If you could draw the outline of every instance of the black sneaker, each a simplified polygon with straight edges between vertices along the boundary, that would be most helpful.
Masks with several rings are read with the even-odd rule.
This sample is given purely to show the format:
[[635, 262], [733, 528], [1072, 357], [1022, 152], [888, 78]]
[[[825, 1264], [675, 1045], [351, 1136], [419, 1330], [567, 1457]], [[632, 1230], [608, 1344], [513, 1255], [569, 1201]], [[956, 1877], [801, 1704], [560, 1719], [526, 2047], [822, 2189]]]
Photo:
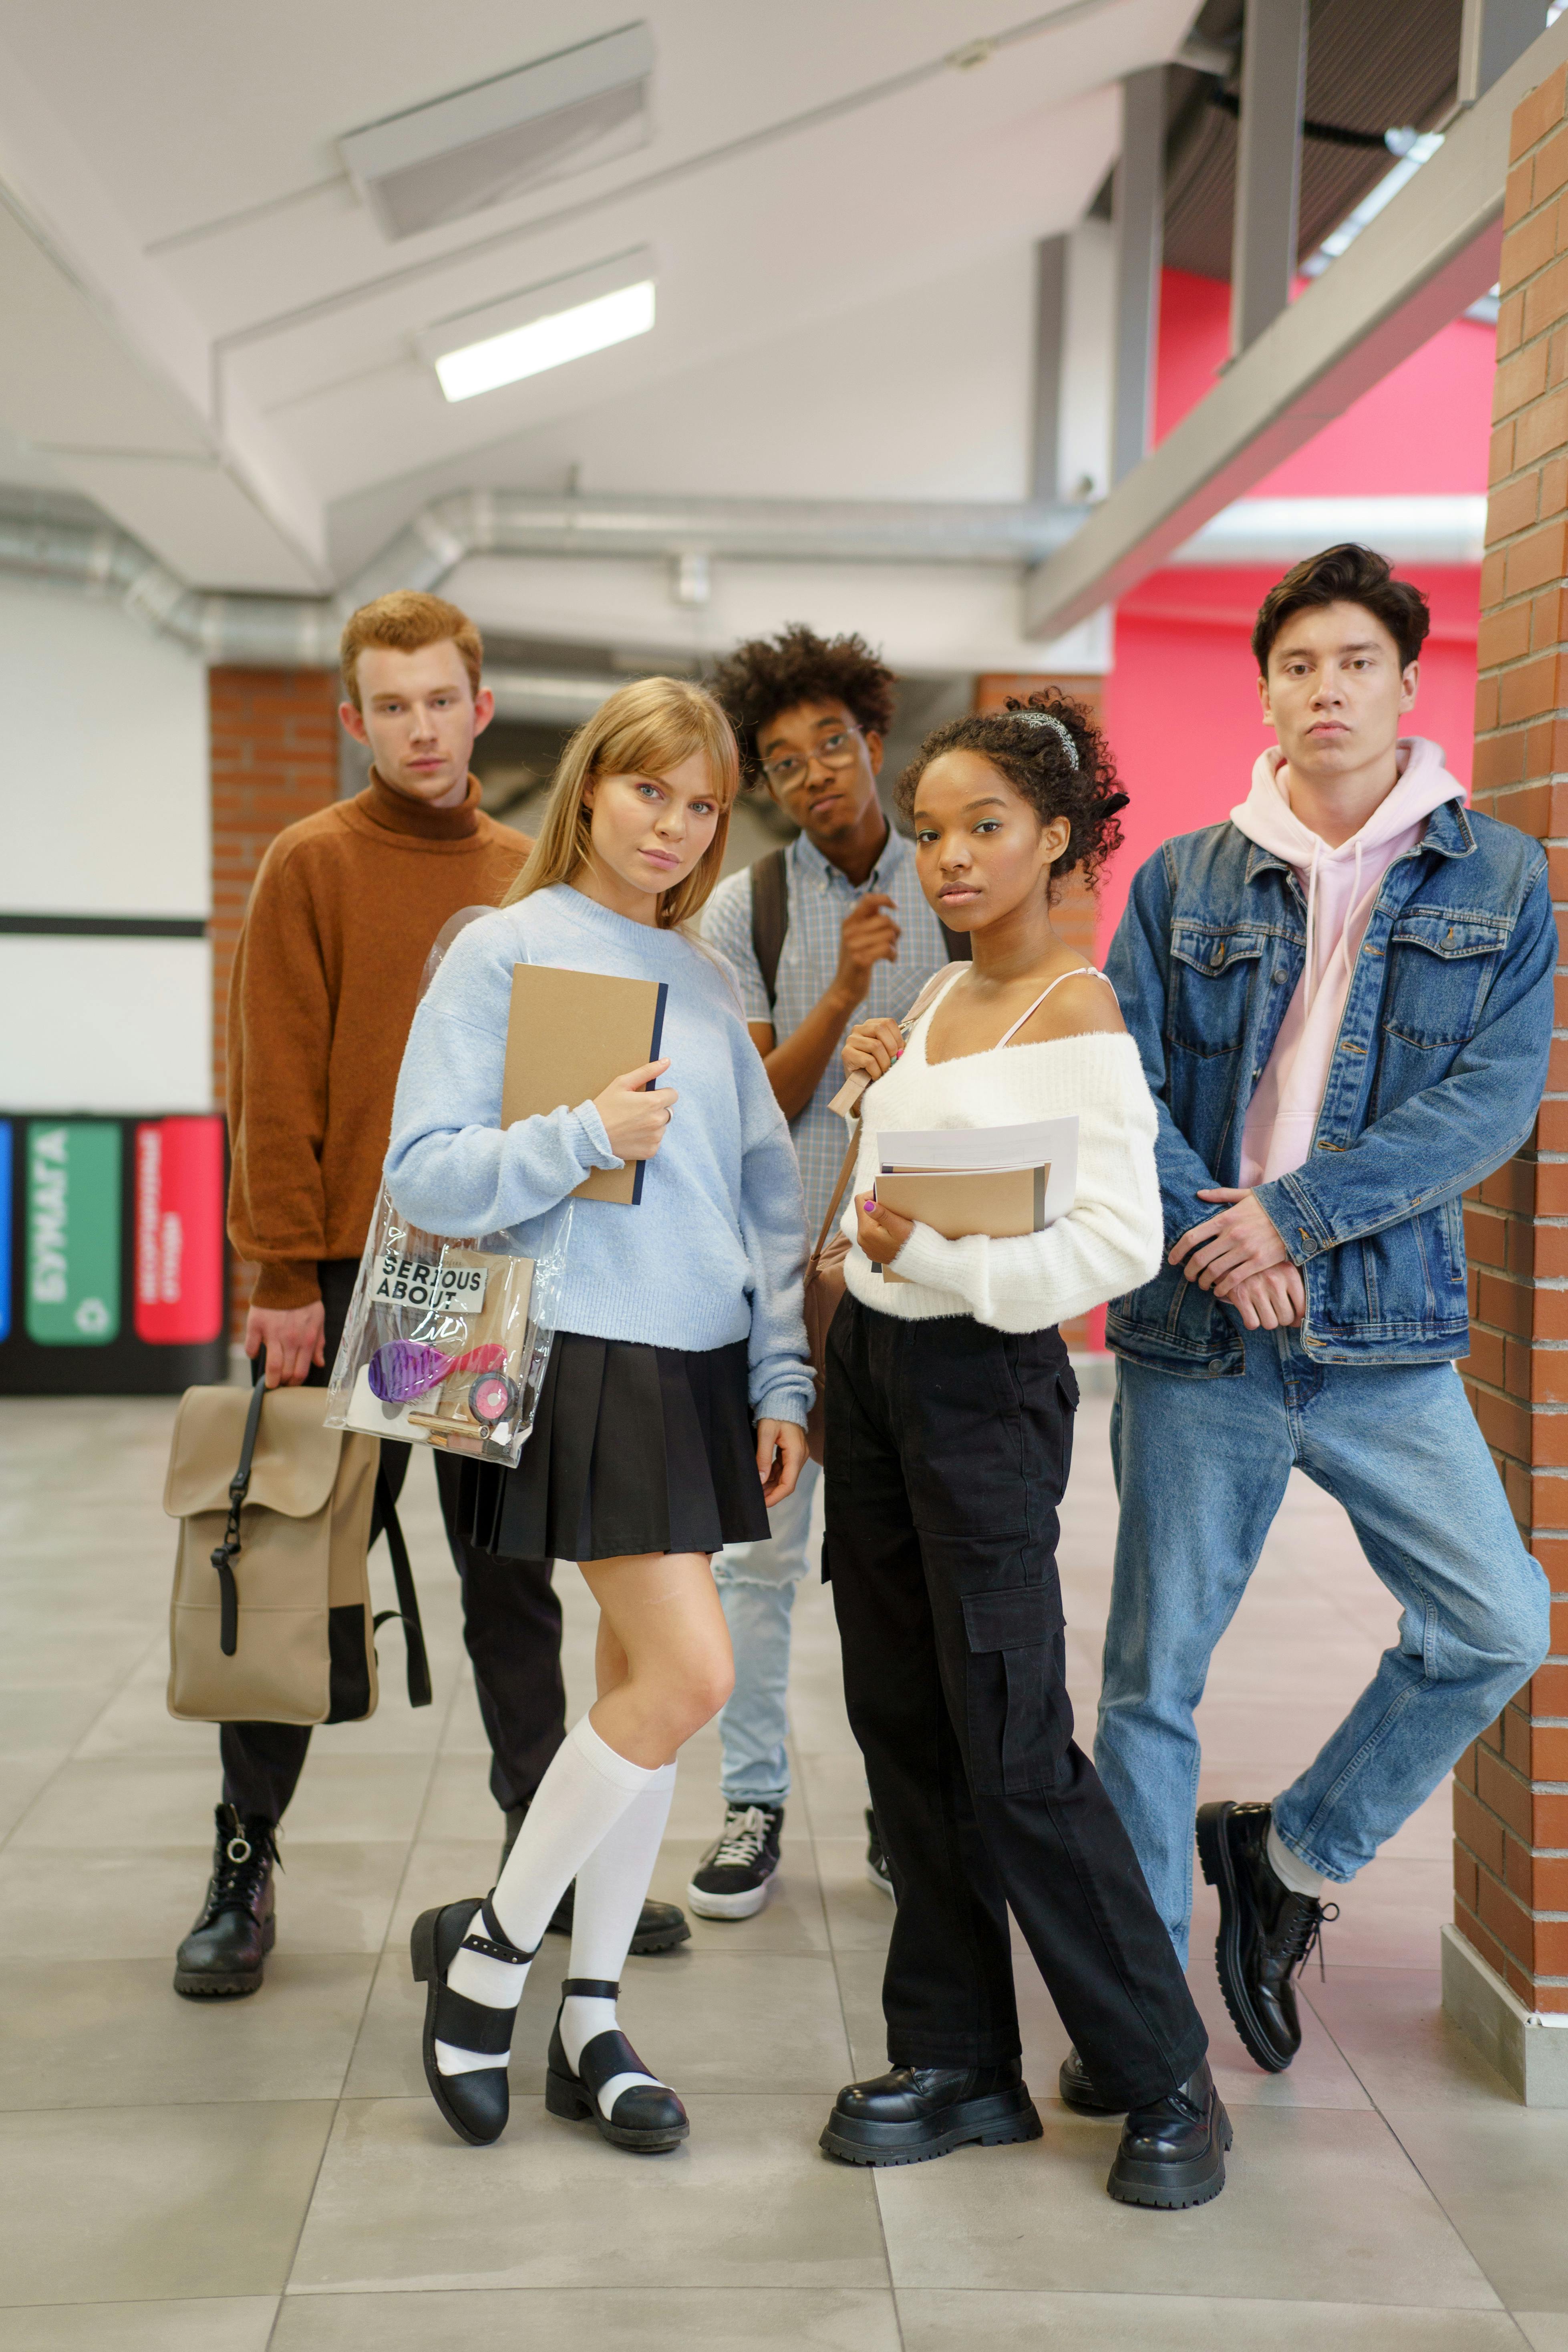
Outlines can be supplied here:
[[174, 1983], [175, 1991], [189, 1998], [219, 1998], [248, 1995], [262, 1986], [265, 1958], [275, 1941], [275, 1825], [264, 1816], [241, 1817], [233, 1806], [221, 1801], [215, 1811], [216, 1834], [212, 1872], [201, 1913], [177, 1949]]
[[1218, 1891], [1222, 1919], [1215, 1947], [1216, 1968], [1226, 2007], [1248, 2054], [1267, 2072], [1282, 2072], [1290, 2065], [1301, 2041], [1294, 1979], [1327, 1921], [1338, 1916], [1337, 1909], [1287, 1888], [1269, 1864], [1266, 1849], [1272, 1809], [1266, 1804], [1217, 1801], [1198, 1808], [1195, 1830], [1204, 1878]]
[[756, 1806], [728, 1802], [722, 1832], [703, 1856], [687, 1890], [689, 1906], [700, 1917], [734, 1920], [753, 1916], [764, 1906], [779, 1863], [784, 1807]]
[[[690, 1928], [679, 1906], [650, 1898], [645, 1899], [629, 1948], [630, 1956], [643, 1957], [667, 1952], [689, 1938]], [[545, 1932], [568, 1937], [573, 1933], [574, 1915], [574, 1882], [566, 1888]], [[526, 1814], [527, 1807], [509, 1809], [505, 1816], [507, 1827], [497, 1875], [505, 1865]]]
[[886, 1853], [874, 1809], [868, 1806], [865, 1811], [868, 1839], [865, 1864], [866, 1875], [873, 1885], [891, 1899], [897, 1900]]

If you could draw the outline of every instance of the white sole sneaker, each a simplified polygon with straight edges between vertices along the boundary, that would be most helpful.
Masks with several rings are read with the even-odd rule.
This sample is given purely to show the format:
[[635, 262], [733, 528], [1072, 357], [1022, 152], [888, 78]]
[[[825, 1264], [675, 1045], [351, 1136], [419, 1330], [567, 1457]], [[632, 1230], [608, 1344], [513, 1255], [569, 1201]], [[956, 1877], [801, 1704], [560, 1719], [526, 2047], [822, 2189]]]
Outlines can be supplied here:
[[699, 1916], [712, 1919], [739, 1919], [752, 1916], [765, 1907], [777, 1874], [764, 1880], [756, 1887], [730, 1895], [705, 1892], [689, 1883], [685, 1898], [689, 1908]]

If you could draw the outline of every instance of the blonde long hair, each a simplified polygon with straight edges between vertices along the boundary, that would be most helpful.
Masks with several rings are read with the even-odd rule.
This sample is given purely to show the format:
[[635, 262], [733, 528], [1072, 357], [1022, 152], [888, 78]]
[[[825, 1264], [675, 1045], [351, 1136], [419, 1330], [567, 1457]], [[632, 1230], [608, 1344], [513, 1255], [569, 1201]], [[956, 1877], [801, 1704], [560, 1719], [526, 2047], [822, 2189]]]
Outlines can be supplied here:
[[621, 773], [661, 777], [696, 751], [704, 754], [713, 777], [713, 791], [721, 806], [713, 839], [689, 875], [659, 896], [656, 920], [660, 928], [680, 928], [698, 915], [721, 876], [731, 809], [739, 783], [739, 752], [732, 729], [719, 704], [704, 689], [686, 681], [654, 676], [619, 688], [569, 740], [557, 769], [532, 852], [500, 904], [509, 906], [557, 883], [571, 881], [591, 856], [591, 813], [584, 802], [584, 788], [595, 777]]

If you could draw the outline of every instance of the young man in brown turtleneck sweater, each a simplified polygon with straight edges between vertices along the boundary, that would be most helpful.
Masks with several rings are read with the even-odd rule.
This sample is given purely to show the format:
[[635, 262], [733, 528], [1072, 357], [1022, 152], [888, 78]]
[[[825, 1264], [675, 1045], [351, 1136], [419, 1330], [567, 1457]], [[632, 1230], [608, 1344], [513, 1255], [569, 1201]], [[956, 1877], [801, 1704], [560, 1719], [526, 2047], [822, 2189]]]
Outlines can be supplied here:
[[[259, 867], [237, 953], [228, 1004], [229, 1234], [237, 1254], [259, 1268], [245, 1329], [248, 1356], [266, 1347], [266, 1383], [323, 1385], [337, 1349], [378, 1192], [399, 1066], [428, 954], [444, 923], [462, 908], [498, 905], [532, 844], [485, 814], [469, 765], [474, 740], [493, 717], [479, 629], [459, 609], [430, 594], [397, 591], [353, 613], [342, 636], [342, 724], [374, 757], [365, 790], [280, 832]], [[492, 1757], [490, 1786], [513, 1834], [564, 1732], [559, 1612], [548, 1561], [499, 1561], [456, 1534], [458, 1463], [436, 1454], [437, 1485], [463, 1591], [466, 1637]], [[195, 1998], [257, 1990], [274, 1936], [273, 1859], [276, 1830], [306, 1760], [309, 1728], [252, 1722], [221, 1727], [224, 1779], [213, 1874], [202, 1910], [176, 1956], [174, 1989]], [[634, 1950], [667, 1949], [689, 1932], [673, 1906], [647, 1905]], [[395, 1497], [406, 1473], [408, 1448], [386, 1445], [383, 1463]], [[553, 1926], [570, 1927], [570, 1892]]]

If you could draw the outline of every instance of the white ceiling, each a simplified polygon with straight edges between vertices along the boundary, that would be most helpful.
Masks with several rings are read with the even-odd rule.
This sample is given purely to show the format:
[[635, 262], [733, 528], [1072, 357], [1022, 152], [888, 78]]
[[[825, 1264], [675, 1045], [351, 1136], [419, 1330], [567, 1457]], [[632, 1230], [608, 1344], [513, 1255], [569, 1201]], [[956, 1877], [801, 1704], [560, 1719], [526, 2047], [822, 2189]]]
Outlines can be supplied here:
[[[1023, 492], [1030, 361], [1029, 254], [1034, 240], [1079, 218], [1117, 148], [1119, 76], [1176, 51], [1194, 0], [1060, 0], [1046, 25], [970, 70], [916, 71], [1009, 25], [994, 0], [645, 0], [657, 49], [651, 142], [635, 152], [428, 235], [388, 244], [345, 180], [335, 142], [343, 132], [616, 27], [630, 12], [576, 0], [469, 0], [455, 12], [414, 0], [279, 0], [262, 11], [195, 0], [0, 0], [0, 283], [14, 331], [0, 356], [0, 478], [58, 478], [89, 494], [198, 586], [288, 589], [327, 586], [438, 489], [505, 484], [557, 488], [574, 465], [584, 488], [882, 496], [1017, 496]], [[651, 335], [513, 387], [448, 407], [414, 339], [435, 320], [644, 244], [658, 256], [658, 322]]]

